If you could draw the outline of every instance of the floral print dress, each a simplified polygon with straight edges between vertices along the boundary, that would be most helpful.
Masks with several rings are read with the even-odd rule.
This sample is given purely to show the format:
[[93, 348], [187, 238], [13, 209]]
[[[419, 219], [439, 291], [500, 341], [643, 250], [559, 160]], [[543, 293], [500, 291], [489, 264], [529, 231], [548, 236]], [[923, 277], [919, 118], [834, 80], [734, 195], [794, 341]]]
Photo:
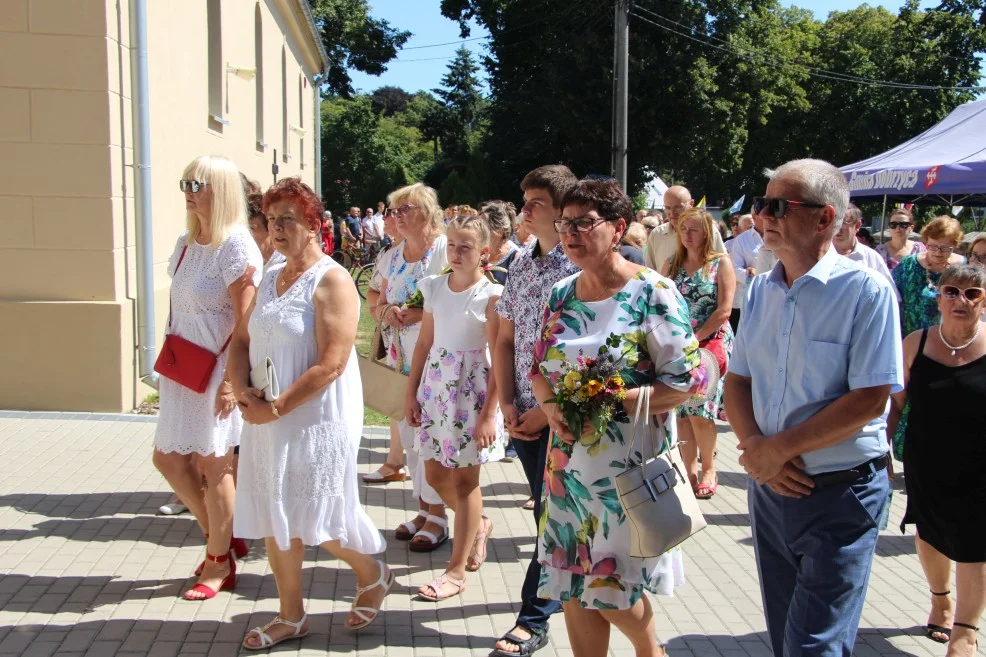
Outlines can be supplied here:
[[[681, 549], [677, 548], [657, 558], [630, 558], [630, 528], [619, 501], [613, 479], [627, 468], [651, 456], [651, 446], [642, 444], [627, 460], [627, 444], [633, 427], [627, 414], [621, 412], [602, 435], [569, 445], [552, 435], [546, 464], [543, 509], [539, 524], [539, 556], [543, 565], [538, 596], [562, 601], [577, 599], [583, 607], [593, 609], [629, 609], [642, 595], [644, 590], [669, 595], [684, 579]], [[607, 353], [615, 360], [626, 347], [629, 353], [619, 373], [630, 389], [658, 382], [680, 391], [703, 392], [706, 382], [689, 319], [687, 304], [669, 280], [650, 270], [640, 270], [614, 297], [598, 302], [581, 302], [574, 293], [578, 274], [561, 280], [552, 290], [545, 312], [541, 337], [535, 347], [532, 375], [538, 372], [557, 390], [567, 365], [582, 356], [596, 358]], [[675, 412], [658, 415], [658, 424], [672, 444], [676, 440]]]
[[[716, 258], [705, 267], [699, 269], [689, 276], [683, 267], [679, 267], [674, 277], [675, 285], [688, 304], [692, 330], [696, 333], [718, 307], [718, 270], [723, 258]], [[679, 415], [688, 415], [713, 420], [727, 421], [723, 404], [725, 377], [721, 376], [717, 383], [715, 393], [710, 395], [700, 405], [686, 404], [678, 408]], [[727, 363], [733, 349], [734, 335], [730, 324], [726, 321], [721, 329], [711, 337], [709, 341], [722, 340], [722, 351], [725, 355]]]
[[902, 336], [905, 337], [911, 333], [937, 324], [940, 317], [937, 301], [937, 284], [941, 274], [926, 270], [919, 262], [916, 253], [902, 259], [892, 273], [892, 277], [899, 291], [901, 300], [901, 320]]
[[480, 414], [487, 400], [487, 388], [491, 370], [486, 331], [486, 311], [490, 300], [499, 298], [504, 287], [483, 278], [465, 291], [455, 292], [448, 286], [450, 275], [428, 276], [418, 281], [417, 289], [422, 293], [425, 311], [435, 316], [433, 342], [417, 393], [417, 398], [421, 406], [421, 426], [417, 433], [419, 453], [423, 459], [436, 460], [450, 468], [472, 466], [503, 459], [506, 442], [501, 411], [497, 410], [494, 420], [496, 439], [492, 445], [481, 450], [475, 445], [474, 436]]

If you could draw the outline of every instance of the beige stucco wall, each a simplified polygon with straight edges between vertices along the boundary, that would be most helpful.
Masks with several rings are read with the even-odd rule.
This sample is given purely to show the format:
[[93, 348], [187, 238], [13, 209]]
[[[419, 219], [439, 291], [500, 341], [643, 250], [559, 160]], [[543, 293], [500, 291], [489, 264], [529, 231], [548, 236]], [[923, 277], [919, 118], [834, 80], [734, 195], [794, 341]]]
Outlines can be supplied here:
[[[0, 65], [0, 205], [0, 303], [0, 362], [18, 363], [18, 377], [0, 377], [0, 408], [109, 411], [129, 411], [149, 390], [137, 383], [135, 332], [136, 273], [129, 1], [109, 0], [0, 0], [0, 61], [17, 65]], [[256, 145], [256, 82], [233, 74], [223, 75], [223, 126], [209, 120], [207, 0], [150, 0], [148, 4], [151, 158], [157, 332], [159, 344], [168, 306], [166, 261], [184, 225], [184, 202], [176, 184], [185, 165], [198, 154], [220, 154], [232, 158], [246, 174], [267, 187], [272, 181], [273, 148], [278, 150], [279, 177], [297, 175], [314, 184], [314, 78], [320, 63], [293, 0], [221, 0], [221, 66], [255, 67], [254, 38], [257, 13], [262, 21], [264, 85], [264, 150]], [[289, 130], [285, 144], [282, 131], [282, 51], [287, 77], [287, 122], [307, 131], [303, 136]], [[94, 383], [93, 367], [100, 370]]]

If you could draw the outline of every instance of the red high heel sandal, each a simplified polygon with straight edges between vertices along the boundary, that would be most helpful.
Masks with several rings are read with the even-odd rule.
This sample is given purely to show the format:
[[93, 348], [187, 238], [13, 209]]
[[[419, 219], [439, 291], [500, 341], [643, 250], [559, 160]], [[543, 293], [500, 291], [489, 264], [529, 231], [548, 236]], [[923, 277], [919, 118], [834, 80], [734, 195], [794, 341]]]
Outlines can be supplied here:
[[[230, 549], [234, 554], [237, 559], [243, 559], [247, 554], [249, 549], [245, 540], [241, 538], [231, 537]], [[206, 561], [202, 561], [194, 573], [196, 577], [200, 576], [204, 567]], [[208, 540], [208, 536], [206, 536], [206, 540]]]
[[[223, 555], [217, 556], [207, 553], [206, 557], [208, 561], [219, 563], [230, 562], [230, 572], [222, 581], [218, 590], [214, 590], [202, 584], [197, 584], [184, 593], [184, 599], [190, 601], [199, 601], [211, 599], [216, 596], [219, 591], [231, 590], [235, 587], [236, 577], [236, 568], [235, 561], [232, 557], [232, 550]], [[188, 597], [193, 593], [201, 594], [202, 597]]]

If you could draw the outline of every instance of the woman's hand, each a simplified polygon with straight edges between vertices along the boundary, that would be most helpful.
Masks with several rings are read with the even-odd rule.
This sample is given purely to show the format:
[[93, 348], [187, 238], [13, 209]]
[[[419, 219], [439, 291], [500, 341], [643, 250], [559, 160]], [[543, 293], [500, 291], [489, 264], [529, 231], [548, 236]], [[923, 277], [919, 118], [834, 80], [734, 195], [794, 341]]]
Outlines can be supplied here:
[[476, 447], [480, 450], [486, 449], [493, 445], [496, 440], [496, 429], [494, 419], [491, 417], [480, 416], [479, 420], [475, 429], [474, 440]]
[[381, 316], [381, 322], [386, 325], [396, 329], [398, 329], [402, 327], [400, 316], [400, 311], [396, 306], [390, 305], [383, 312]]
[[423, 308], [408, 308], [399, 310], [400, 327], [404, 327], [419, 323], [422, 321], [424, 312]]
[[576, 439], [565, 422], [562, 412], [558, 405], [552, 402], [541, 403], [541, 407], [548, 421], [548, 425], [553, 433], [559, 437], [564, 442], [571, 445], [575, 443]]
[[228, 381], [223, 381], [218, 388], [214, 407], [215, 415], [221, 420], [228, 418], [236, 406], [236, 399], [233, 393], [232, 385]]
[[248, 388], [245, 395], [238, 402], [243, 417], [245, 421], [251, 424], [260, 425], [268, 423], [278, 419], [273, 413], [270, 403], [265, 400], [263, 391], [253, 388]]
[[405, 406], [406, 416], [406, 420], [409, 425], [416, 428], [421, 426], [421, 420], [422, 416], [420, 403], [418, 401], [415, 394], [409, 393], [406, 397]]

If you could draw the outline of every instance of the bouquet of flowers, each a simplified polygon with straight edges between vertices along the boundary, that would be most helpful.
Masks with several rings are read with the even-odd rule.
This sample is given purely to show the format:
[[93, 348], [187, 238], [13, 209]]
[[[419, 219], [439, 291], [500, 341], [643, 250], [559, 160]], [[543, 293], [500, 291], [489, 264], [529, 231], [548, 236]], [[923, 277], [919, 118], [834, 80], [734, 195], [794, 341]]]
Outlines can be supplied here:
[[[615, 359], [607, 352], [602, 349], [600, 354], [594, 358], [580, 355], [575, 363], [567, 362], [563, 365], [557, 392], [551, 401], [558, 405], [570, 430], [580, 441], [594, 443], [604, 434], [609, 424], [621, 409], [627, 397], [626, 385], [619, 372], [625, 357]], [[593, 430], [584, 435], [587, 421]]]

